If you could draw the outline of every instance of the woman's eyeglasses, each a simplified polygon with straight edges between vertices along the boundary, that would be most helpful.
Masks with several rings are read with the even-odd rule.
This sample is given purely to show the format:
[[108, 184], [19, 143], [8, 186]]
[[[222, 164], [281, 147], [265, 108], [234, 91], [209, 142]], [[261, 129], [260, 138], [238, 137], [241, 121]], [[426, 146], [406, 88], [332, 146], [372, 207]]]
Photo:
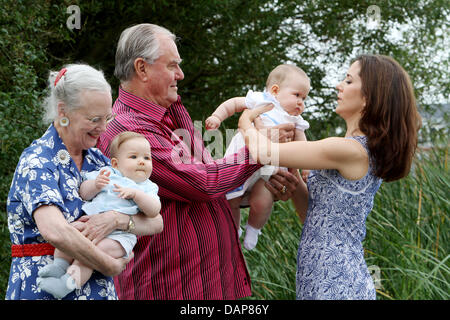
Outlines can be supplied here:
[[111, 114], [105, 117], [102, 117], [98, 116], [91, 118], [87, 118], [87, 120], [89, 120], [92, 125], [98, 125], [104, 119], [106, 123], [107, 124], [111, 122], [116, 116], [116, 114]]

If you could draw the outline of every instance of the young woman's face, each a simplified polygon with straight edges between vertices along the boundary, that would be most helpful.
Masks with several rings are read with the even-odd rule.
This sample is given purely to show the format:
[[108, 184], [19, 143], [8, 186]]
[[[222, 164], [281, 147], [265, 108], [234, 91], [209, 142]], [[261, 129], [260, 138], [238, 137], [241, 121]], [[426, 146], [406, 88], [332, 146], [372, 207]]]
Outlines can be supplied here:
[[339, 83], [336, 87], [338, 93], [336, 113], [340, 115], [343, 119], [348, 119], [355, 116], [360, 116], [361, 112], [365, 105], [365, 100], [363, 96], [361, 91], [362, 85], [361, 79], [359, 75], [360, 69], [359, 61], [355, 61], [350, 67], [344, 80]]

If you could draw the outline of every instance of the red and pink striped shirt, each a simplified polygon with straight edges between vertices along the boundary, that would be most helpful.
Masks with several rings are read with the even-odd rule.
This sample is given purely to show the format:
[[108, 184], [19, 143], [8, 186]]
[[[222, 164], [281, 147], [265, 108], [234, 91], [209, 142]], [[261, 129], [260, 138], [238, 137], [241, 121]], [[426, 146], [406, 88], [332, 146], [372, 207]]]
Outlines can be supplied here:
[[250, 163], [248, 150], [244, 148], [242, 152], [225, 159], [214, 160], [205, 146], [200, 133], [196, 130], [190, 117], [180, 98], [167, 109], [119, 88], [119, 95], [112, 110], [117, 116], [108, 126], [106, 131], [100, 138], [98, 145], [105, 155], [109, 156], [108, 145], [115, 135], [123, 131], [134, 131], [146, 136], [152, 147], [153, 171], [150, 179], [158, 185], [162, 207], [161, 212], [164, 222], [164, 231], [156, 235], [139, 237], [134, 250], [134, 258], [120, 275], [114, 279], [119, 299], [234, 299], [251, 295], [250, 280], [229, 206], [225, 197], [225, 193], [238, 187], [258, 169], [260, 165]]

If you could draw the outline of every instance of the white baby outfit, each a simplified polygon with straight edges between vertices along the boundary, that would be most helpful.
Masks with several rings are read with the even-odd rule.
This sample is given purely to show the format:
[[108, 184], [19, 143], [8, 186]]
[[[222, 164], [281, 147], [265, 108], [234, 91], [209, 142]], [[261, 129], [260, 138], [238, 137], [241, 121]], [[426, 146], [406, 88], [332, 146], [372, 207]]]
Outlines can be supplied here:
[[[309, 128], [309, 123], [303, 119], [301, 115], [295, 116], [288, 114], [283, 108], [274, 96], [265, 90], [264, 92], [256, 92], [249, 90], [244, 101], [248, 109], [253, 109], [264, 106], [268, 104], [273, 104], [274, 108], [267, 112], [260, 115], [260, 116], [265, 127], [271, 127], [286, 123], [295, 123], [295, 128], [303, 131]], [[227, 193], [226, 198], [231, 199], [244, 195], [245, 192], [250, 191], [253, 185], [261, 178], [267, 181], [270, 177], [278, 168], [274, 166], [266, 165], [258, 170], [242, 185], [231, 192]], [[225, 157], [238, 152], [245, 144], [242, 134], [239, 132], [232, 139], [225, 153]]]

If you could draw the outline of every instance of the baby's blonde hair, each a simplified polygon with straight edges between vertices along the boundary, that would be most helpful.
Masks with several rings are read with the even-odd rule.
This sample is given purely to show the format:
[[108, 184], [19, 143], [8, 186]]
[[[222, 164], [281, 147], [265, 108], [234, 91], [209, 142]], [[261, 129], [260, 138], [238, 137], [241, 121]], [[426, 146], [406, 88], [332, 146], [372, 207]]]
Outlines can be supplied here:
[[118, 152], [121, 145], [125, 142], [132, 139], [137, 138], [141, 138], [146, 139], [144, 135], [134, 132], [128, 131], [124, 131], [116, 136], [111, 142], [109, 147], [110, 153], [110, 157], [113, 158], [117, 157]]
[[283, 82], [287, 77], [287, 76], [293, 72], [296, 72], [307, 79], [309, 82], [309, 79], [305, 72], [300, 68], [294, 65], [290, 64], [281, 64], [274, 68], [270, 73], [267, 79], [266, 84], [266, 89], [268, 90], [275, 84], [281, 86]]

